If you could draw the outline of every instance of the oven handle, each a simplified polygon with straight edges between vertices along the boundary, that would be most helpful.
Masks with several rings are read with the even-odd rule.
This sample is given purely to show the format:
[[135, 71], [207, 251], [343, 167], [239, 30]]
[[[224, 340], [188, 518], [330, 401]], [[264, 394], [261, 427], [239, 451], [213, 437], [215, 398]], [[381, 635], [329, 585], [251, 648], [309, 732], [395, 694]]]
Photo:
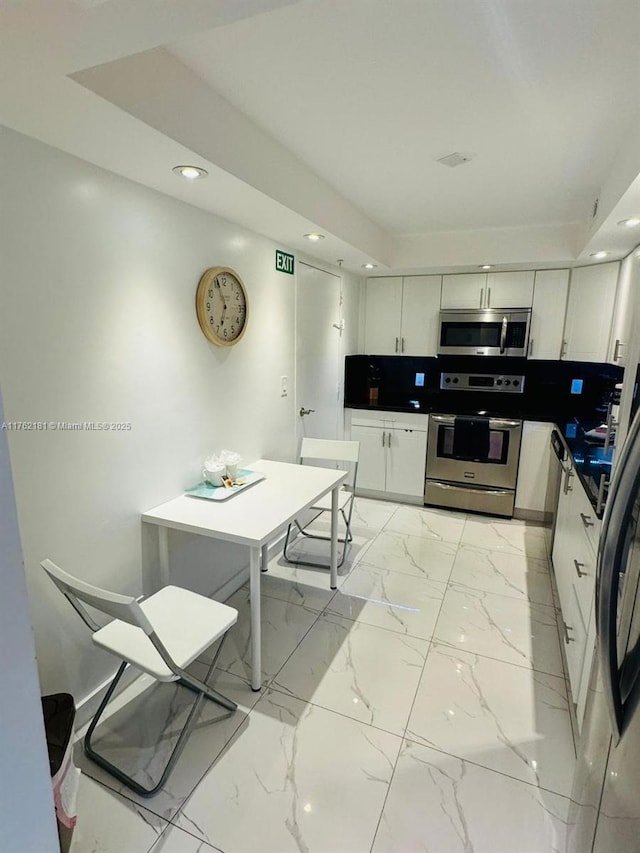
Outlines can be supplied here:
[[522, 427], [522, 421], [518, 420], [514, 420], [498, 419], [490, 418], [489, 421], [490, 428], [497, 429], [517, 429]]
[[506, 350], [506, 344], [507, 330], [508, 320], [506, 315], [503, 316], [501, 332], [500, 343], [500, 353], [504, 354]]
[[[489, 418], [489, 427], [495, 429], [517, 429], [522, 427], [522, 420], [514, 420]], [[455, 421], [455, 416], [451, 415], [445, 415], [431, 414], [429, 417], [432, 422], [449, 425], [453, 425]], [[480, 415], [477, 419], [481, 419]]]
[[484, 487], [472, 486], [459, 486], [437, 481], [428, 481], [439, 488], [446, 490], [457, 491], [468, 493], [469, 491], [478, 492], [482, 492], [483, 494], [498, 495], [512, 494], [514, 490], [506, 489], [492, 489]]

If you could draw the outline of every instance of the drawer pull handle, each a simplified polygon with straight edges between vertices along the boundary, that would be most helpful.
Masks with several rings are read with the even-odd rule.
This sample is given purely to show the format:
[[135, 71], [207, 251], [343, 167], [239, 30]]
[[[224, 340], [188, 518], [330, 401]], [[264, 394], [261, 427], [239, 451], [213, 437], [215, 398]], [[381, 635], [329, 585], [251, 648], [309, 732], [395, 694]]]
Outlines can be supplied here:
[[580, 516], [585, 527], [590, 527], [595, 526], [595, 523], [589, 520], [591, 516], [588, 516], [581, 512]]
[[566, 644], [568, 644], [575, 641], [575, 638], [569, 636], [569, 631], [573, 631], [573, 628], [569, 626], [564, 622], [563, 622], [565, 634], [565, 640]]
[[580, 562], [575, 559], [574, 560], [574, 564], [578, 577], [583, 577], [587, 575], [587, 573], [580, 570], [583, 568], [585, 564]]

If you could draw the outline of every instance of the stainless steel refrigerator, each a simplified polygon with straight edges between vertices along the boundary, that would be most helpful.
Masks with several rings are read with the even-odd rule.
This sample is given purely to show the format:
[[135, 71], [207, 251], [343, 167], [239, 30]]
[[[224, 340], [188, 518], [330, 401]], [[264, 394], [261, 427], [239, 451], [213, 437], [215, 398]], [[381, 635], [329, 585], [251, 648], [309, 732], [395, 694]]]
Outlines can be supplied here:
[[638, 853], [640, 847], [640, 658], [640, 413], [636, 413], [617, 464], [606, 507], [598, 553], [598, 566], [596, 588], [596, 610], [598, 653], [594, 658], [585, 715], [581, 735], [569, 817], [567, 850], [571, 853]]

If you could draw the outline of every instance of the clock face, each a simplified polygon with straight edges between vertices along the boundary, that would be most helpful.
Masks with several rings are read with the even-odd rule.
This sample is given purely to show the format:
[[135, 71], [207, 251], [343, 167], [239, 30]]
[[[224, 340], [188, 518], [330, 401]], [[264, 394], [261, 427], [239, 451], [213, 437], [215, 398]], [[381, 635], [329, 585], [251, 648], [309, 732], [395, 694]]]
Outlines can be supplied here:
[[215, 267], [206, 271], [199, 282], [196, 298], [196, 306], [199, 323], [203, 332], [212, 343], [223, 346], [230, 346], [238, 342], [246, 329], [248, 314], [248, 304], [246, 292], [240, 276], [234, 270], [224, 267]]

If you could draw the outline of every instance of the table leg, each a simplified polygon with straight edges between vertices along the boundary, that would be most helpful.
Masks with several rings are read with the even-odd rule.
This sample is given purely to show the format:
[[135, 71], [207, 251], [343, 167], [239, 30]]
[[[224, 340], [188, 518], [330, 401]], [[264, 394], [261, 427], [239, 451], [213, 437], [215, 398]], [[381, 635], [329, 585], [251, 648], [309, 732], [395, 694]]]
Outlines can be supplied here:
[[331, 491], [331, 531], [330, 554], [330, 586], [332, 590], [337, 589], [337, 558], [338, 550], [337, 546], [338, 532], [338, 518], [339, 496], [340, 484]]
[[253, 546], [250, 550], [250, 602], [251, 662], [252, 666], [251, 679], [251, 689], [258, 692], [261, 688], [261, 633], [260, 566], [261, 548]]
[[158, 526], [159, 536], [159, 553], [160, 575], [160, 588], [168, 585], [170, 580], [170, 565], [169, 558], [168, 535], [168, 528], [162, 526]]
[[263, 573], [268, 571], [268, 544], [265, 544], [261, 550], [261, 570]]

